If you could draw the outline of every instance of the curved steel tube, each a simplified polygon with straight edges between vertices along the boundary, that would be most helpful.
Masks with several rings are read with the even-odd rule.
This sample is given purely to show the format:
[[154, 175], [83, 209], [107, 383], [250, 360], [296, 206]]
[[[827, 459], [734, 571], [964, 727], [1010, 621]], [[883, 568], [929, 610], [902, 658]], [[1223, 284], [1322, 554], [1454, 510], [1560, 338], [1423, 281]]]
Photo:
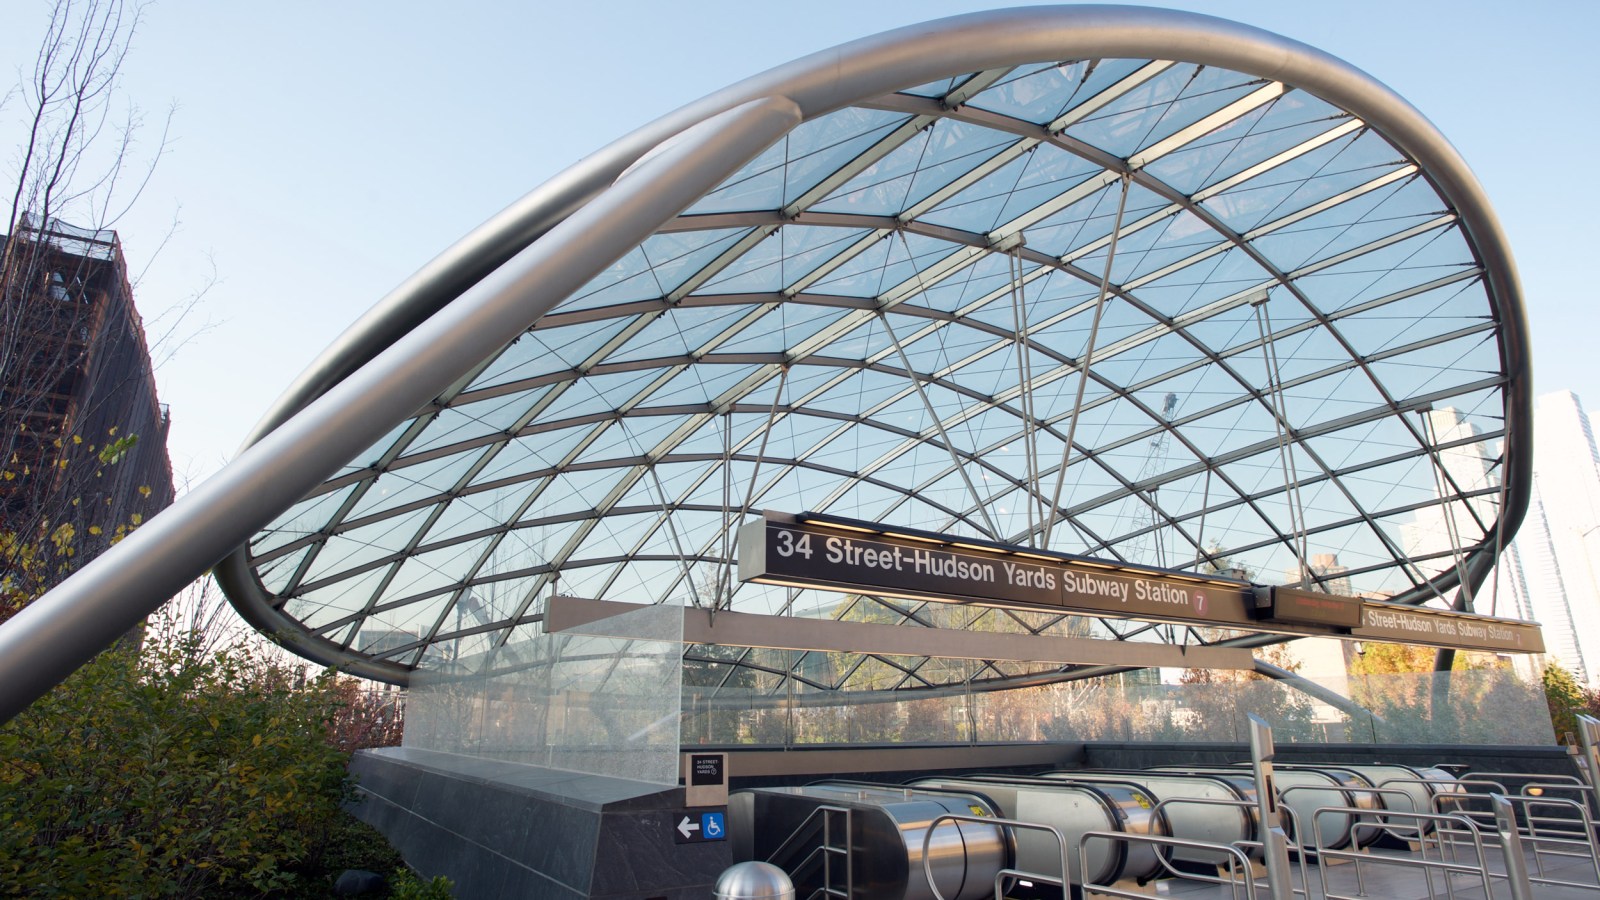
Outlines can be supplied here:
[[[123, 634], [358, 453], [530, 325], [566, 296], [794, 127], [800, 119], [796, 105], [780, 96], [751, 101], [701, 124], [692, 140], [686, 139], [576, 213], [537, 245], [528, 247], [441, 312], [391, 346], [240, 455], [235, 461], [0, 626], [0, 723], [7, 720]], [[366, 664], [348, 670], [380, 676], [386, 674]]]
[[[1456, 211], [1483, 266], [1492, 307], [1501, 328], [1507, 423], [1506, 455], [1507, 501], [1499, 526], [1508, 540], [1522, 523], [1531, 484], [1531, 392], [1526, 325], [1517, 273], [1499, 223], [1472, 171], [1438, 130], [1405, 100], [1361, 70], [1305, 44], [1241, 24], [1185, 12], [1117, 6], [1074, 6], [999, 10], [949, 18], [887, 32], [804, 57], [721, 90], [658, 119], [575, 164], [489, 220], [419, 270], [354, 323], [290, 387], [255, 428], [246, 445], [260, 441], [304, 408], [567, 218], [662, 143], [713, 116], [756, 99], [777, 96], [793, 99], [804, 119], [945, 76], [1050, 59], [1103, 58], [1159, 58], [1222, 67], [1299, 87], [1357, 116], [1419, 164], [1424, 176]], [[242, 614], [259, 629], [277, 634], [298, 651], [323, 662], [352, 661], [349, 653], [328, 641], [308, 636], [270, 604], [240, 547], [218, 569], [218, 577]], [[1495, 562], [1492, 539], [1468, 551], [1468, 579], [1481, 583]], [[1457, 586], [1457, 568], [1399, 599], [1417, 601]], [[362, 673], [403, 683], [405, 668], [374, 662], [379, 669]]]

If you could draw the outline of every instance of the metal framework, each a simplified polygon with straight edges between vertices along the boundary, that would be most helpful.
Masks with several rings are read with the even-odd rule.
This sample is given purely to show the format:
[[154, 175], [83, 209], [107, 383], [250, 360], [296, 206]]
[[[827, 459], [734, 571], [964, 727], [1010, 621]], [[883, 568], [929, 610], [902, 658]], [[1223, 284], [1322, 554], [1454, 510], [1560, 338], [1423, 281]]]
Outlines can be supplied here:
[[[730, 533], [752, 508], [805, 510], [1147, 563], [1161, 558], [1254, 569], [1260, 581], [1307, 581], [1418, 602], [1482, 583], [1527, 506], [1531, 405], [1525, 327], [1515, 268], [1493, 213], [1465, 163], [1422, 115], [1368, 75], [1311, 47], [1235, 23], [1162, 9], [1082, 6], [993, 11], [903, 28], [794, 61], [665, 116], [571, 167], [445, 251], [350, 328], [270, 411], [235, 464], [134, 537], [172, 574], [87, 567], [58, 618], [91, 617], [113, 585], [147, 608], [211, 563], [245, 618], [307, 656], [397, 683], [443, 647], [460, 659], [534, 633], [551, 594], [961, 628], [1211, 644], [1237, 635], [1007, 611], [940, 607], [866, 596], [844, 599], [732, 582]], [[963, 678], [1006, 685], [1038, 679], [1029, 667], [995, 662]], [[909, 686], [944, 683], [921, 663], [880, 657]], [[0, 631], [0, 685], [16, 644], [10, 625]], [[1418, 423], [1418, 410], [1452, 421], [1442, 432]], [[1439, 542], [1433, 522], [1448, 522], [1457, 542]]]

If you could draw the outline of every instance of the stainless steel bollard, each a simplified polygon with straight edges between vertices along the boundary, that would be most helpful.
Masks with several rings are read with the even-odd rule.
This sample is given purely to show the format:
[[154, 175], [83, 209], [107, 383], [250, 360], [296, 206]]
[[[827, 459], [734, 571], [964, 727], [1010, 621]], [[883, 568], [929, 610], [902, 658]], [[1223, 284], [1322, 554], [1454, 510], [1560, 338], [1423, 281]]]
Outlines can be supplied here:
[[1498, 793], [1491, 793], [1491, 803], [1495, 814], [1497, 830], [1503, 852], [1507, 878], [1513, 900], [1531, 900], [1533, 893], [1513, 806], [1506, 797]]
[[[1294, 900], [1293, 878], [1288, 849], [1288, 840], [1273, 778], [1272, 760], [1275, 756], [1275, 746], [1270, 725], [1263, 719], [1253, 713], [1248, 715], [1252, 768], [1256, 784], [1258, 809], [1262, 827], [1263, 860], [1265, 865], [1270, 896], [1275, 900]], [[1297, 836], [1303, 845], [1304, 836]]]
[[1600, 772], [1597, 772], [1597, 760], [1600, 760], [1600, 721], [1591, 716], [1581, 715], [1576, 716], [1582, 750], [1580, 774], [1586, 783], [1593, 789], [1600, 789]]
[[792, 881], [784, 870], [769, 863], [757, 861], [749, 861], [735, 864], [724, 871], [718, 878], [714, 891], [715, 900], [795, 900], [795, 891]]

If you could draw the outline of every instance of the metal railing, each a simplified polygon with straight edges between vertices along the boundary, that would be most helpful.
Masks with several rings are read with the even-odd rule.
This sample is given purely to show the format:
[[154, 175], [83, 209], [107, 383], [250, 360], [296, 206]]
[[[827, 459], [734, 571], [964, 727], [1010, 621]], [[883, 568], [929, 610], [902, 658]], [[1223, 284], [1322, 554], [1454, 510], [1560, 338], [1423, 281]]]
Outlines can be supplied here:
[[[1212, 877], [1172, 869], [1168, 854], [1157, 851], [1156, 855], [1171, 875], [1177, 878], [1217, 884], [1230, 888], [1232, 900], [1254, 900], [1256, 886], [1250, 862], [1243, 851], [1232, 845], [1155, 835], [1102, 831], [1092, 831], [1081, 834], [1078, 848], [1081, 873], [1087, 866], [1087, 849], [1090, 841], [1097, 839], [1116, 842], [1152, 844], [1161, 847], [1200, 849], [1221, 854], [1225, 858], [1228, 877]], [[1149, 900], [1149, 894], [1122, 889], [1106, 884], [1085, 882], [1080, 886], [1085, 897], [1090, 893], [1129, 900]]]
[[[815, 900], [820, 897], [836, 897], [848, 900], [854, 895], [853, 863], [849, 850], [851, 826], [851, 810], [844, 807], [818, 804], [812, 811], [768, 857], [766, 861], [776, 864], [790, 873], [795, 882], [800, 882], [807, 867], [820, 864], [822, 884], [808, 895], [808, 900]], [[805, 846], [802, 836], [814, 830], [812, 823], [820, 818], [821, 842], [813, 847], [793, 866], [784, 865], [782, 861], [788, 852], [798, 852], [798, 848]], [[834, 857], [841, 857], [844, 873], [844, 885], [842, 889], [834, 887]], [[843, 846], [835, 846], [832, 837], [832, 823], [835, 817], [842, 817]]]
[[[1441, 810], [1448, 802], [1454, 814], [1469, 817], [1487, 832], [1489, 828], [1497, 828], [1495, 801], [1499, 796], [1512, 807], [1512, 823], [1523, 822], [1518, 828], [1518, 842], [1527, 844], [1532, 854], [1535, 871], [1528, 876], [1533, 883], [1600, 891], [1600, 846], [1597, 842], [1593, 822], [1585, 805], [1569, 799], [1526, 795], [1488, 795], [1465, 793], [1445, 793], [1435, 797], [1435, 805]], [[1594, 883], [1562, 880], [1552, 877], [1546, 867], [1548, 856], [1584, 860], [1595, 875]], [[1566, 816], [1539, 815], [1540, 809], [1563, 810], [1569, 812]], [[1486, 809], [1473, 808], [1476, 803], [1488, 804]]]
[[923, 835], [921, 855], [923, 873], [935, 900], [947, 900], [939, 890], [929, 857], [930, 844], [936, 827], [946, 821], [957, 823], [966, 822], [985, 825], [1047, 832], [1055, 837], [1060, 851], [1061, 868], [1059, 876], [1011, 868], [1000, 868], [994, 877], [994, 897], [1001, 898], [1006, 897], [1006, 882], [1007, 878], [1040, 882], [1060, 887], [1065, 897], [1069, 883], [1069, 853], [1065, 836], [1052, 826], [996, 817], [946, 813], [932, 819]]
[[[1318, 807], [1316, 814], [1331, 811], [1346, 814], [1351, 817], [1351, 847], [1359, 848], [1361, 843], [1356, 829], [1358, 825], [1370, 831], [1388, 835], [1398, 840], [1411, 843], [1423, 843], [1427, 837], [1421, 825], [1398, 825], [1387, 822], [1384, 817], [1391, 814], [1423, 811], [1414, 809], [1414, 798], [1410, 793], [1398, 788], [1360, 787], [1346, 790], [1377, 796], [1380, 800], [1385, 796], [1403, 797], [1411, 808], [1406, 810], [1391, 810], [1386, 805], [1380, 809], [1363, 809], [1351, 806]], [[1290, 787], [1279, 791], [1280, 798], [1296, 791], [1328, 790], [1322, 786], [1301, 785]], [[1371, 823], [1360, 821], [1364, 815], [1374, 817], [1377, 821]]]
[[[1179, 805], [1224, 806], [1243, 809], [1248, 820], [1254, 821], [1252, 814], [1256, 811], [1257, 805], [1253, 801], [1203, 798], [1170, 798], [1157, 802], [1151, 814], [1159, 821], [1168, 807]], [[1246, 858], [1263, 859], [1267, 851], [1264, 841], [1259, 840], [1239, 840], [1227, 845], [1244, 853]], [[1291, 807], [1283, 806], [1279, 810], [1288, 817], [1295, 845], [1303, 853], [1303, 830], [1297, 814]], [[1295, 887], [1291, 882], [1290, 889], [1296, 895], [1310, 897], [1309, 880], [1302, 858], [1300, 867], [1300, 887]], [[1223, 880], [1190, 873], [1179, 873], [1170, 866], [1164, 856], [1161, 861], [1168, 871], [1198, 880], [1221, 884]], [[1247, 872], [1247, 877], [1255, 884], [1252, 867]], [[1265, 825], [1258, 822], [1256, 831], [1264, 831]]]
[[[1296, 785], [1278, 790], [1278, 798], [1290, 817], [1295, 839], [1295, 849], [1302, 854], [1314, 854], [1316, 850], [1315, 837], [1302, 829], [1298, 815], [1293, 808], [1287, 805], [1286, 797], [1296, 792], [1328, 792], [1336, 790], [1348, 795], [1359, 793], [1375, 796], [1382, 794], [1378, 789], [1366, 788], [1331, 787], [1319, 785]], [[1350, 847], [1354, 849], [1359, 847], [1358, 836], [1355, 832], [1356, 815], [1363, 812], [1378, 813], [1382, 810], [1366, 809], [1351, 805], [1319, 808], [1318, 813], [1328, 809], [1335, 810], [1349, 820]]]
[[1555, 783], [1568, 783], [1574, 785], [1582, 785], [1582, 780], [1574, 776], [1544, 773], [1522, 773], [1485, 771], [1468, 773], [1460, 780], [1485, 779], [1517, 779], [1529, 781], [1541, 781]]
[[[1348, 807], [1322, 807], [1313, 812], [1313, 827], [1319, 861], [1346, 860], [1354, 863], [1357, 893], [1350, 895], [1335, 894], [1330, 887], [1328, 869], [1325, 864], [1318, 867], [1323, 897], [1327, 900], [1364, 900], [1367, 896], [1363, 866], [1379, 865], [1417, 870], [1423, 873], [1429, 898], [1437, 898], [1434, 873], [1442, 871], [1445, 894], [1453, 900], [1455, 891], [1450, 875], [1476, 876], [1481, 882], [1485, 896], [1491, 896], [1491, 876], [1484, 860], [1484, 847], [1480, 828], [1470, 819], [1459, 815], [1389, 810], [1358, 810]], [[1403, 827], [1419, 836], [1432, 831], [1439, 848], [1439, 860], [1427, 859], [1429, 840], [1418, 840], [1418, 858], [1380, 855], [1364, 850], [1335, 850], [1328, 847], [1321, 826], [1323, 812], [1349, 813], [1357, 817], [1351, 828], [1376, 828], [1391, 833], [1396, 826], [1394, 820], [1411, 821], [1412, 825]], [[1447, 854], [1443, 837], [1458, 832], [1469, 839], [1476, 863], [1460, 861], [1455, 841], [1450, 842], [1451, 851]], [[1381, 820], [1369, 823], [1360, 820], [1368, 816]]]
[[1596, 797], [1595, 789], [1578, 777], [1556, 774], [1532, 773], [1484, 772], [1472, 774], [1472, 778], [1493, 778], [1512, 783], [1513, 778], [1521, 782], [1518, 791], [1505, 791], [1508, 796], [1513, 794], [1539, 796], [1553, 792], [1573, 795], [1578, 803], [1586, 807], [1592, 817], [1600, 814], [1600, 798]]
[[1446, 781], [1432, 781], [1428, 783], [1436, 787], [1483, 787], [1488, 788], [1490, 792], [1508, 795], [1515, 792], [1510, 791], [1504, 781], [1488, 777], [1484, 774], [1475, 773]]

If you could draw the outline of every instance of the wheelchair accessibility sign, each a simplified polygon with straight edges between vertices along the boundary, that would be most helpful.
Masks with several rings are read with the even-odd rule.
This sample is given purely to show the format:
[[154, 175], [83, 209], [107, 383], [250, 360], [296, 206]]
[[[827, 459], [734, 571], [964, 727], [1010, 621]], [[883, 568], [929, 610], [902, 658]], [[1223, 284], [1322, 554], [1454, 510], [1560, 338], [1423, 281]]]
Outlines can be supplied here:
[[676, 812], [671, 821], [674, 827], [674, 838], [677, 843], [691, 843], [726, 840], [726, 811], [707, 812], [699, 810]]

